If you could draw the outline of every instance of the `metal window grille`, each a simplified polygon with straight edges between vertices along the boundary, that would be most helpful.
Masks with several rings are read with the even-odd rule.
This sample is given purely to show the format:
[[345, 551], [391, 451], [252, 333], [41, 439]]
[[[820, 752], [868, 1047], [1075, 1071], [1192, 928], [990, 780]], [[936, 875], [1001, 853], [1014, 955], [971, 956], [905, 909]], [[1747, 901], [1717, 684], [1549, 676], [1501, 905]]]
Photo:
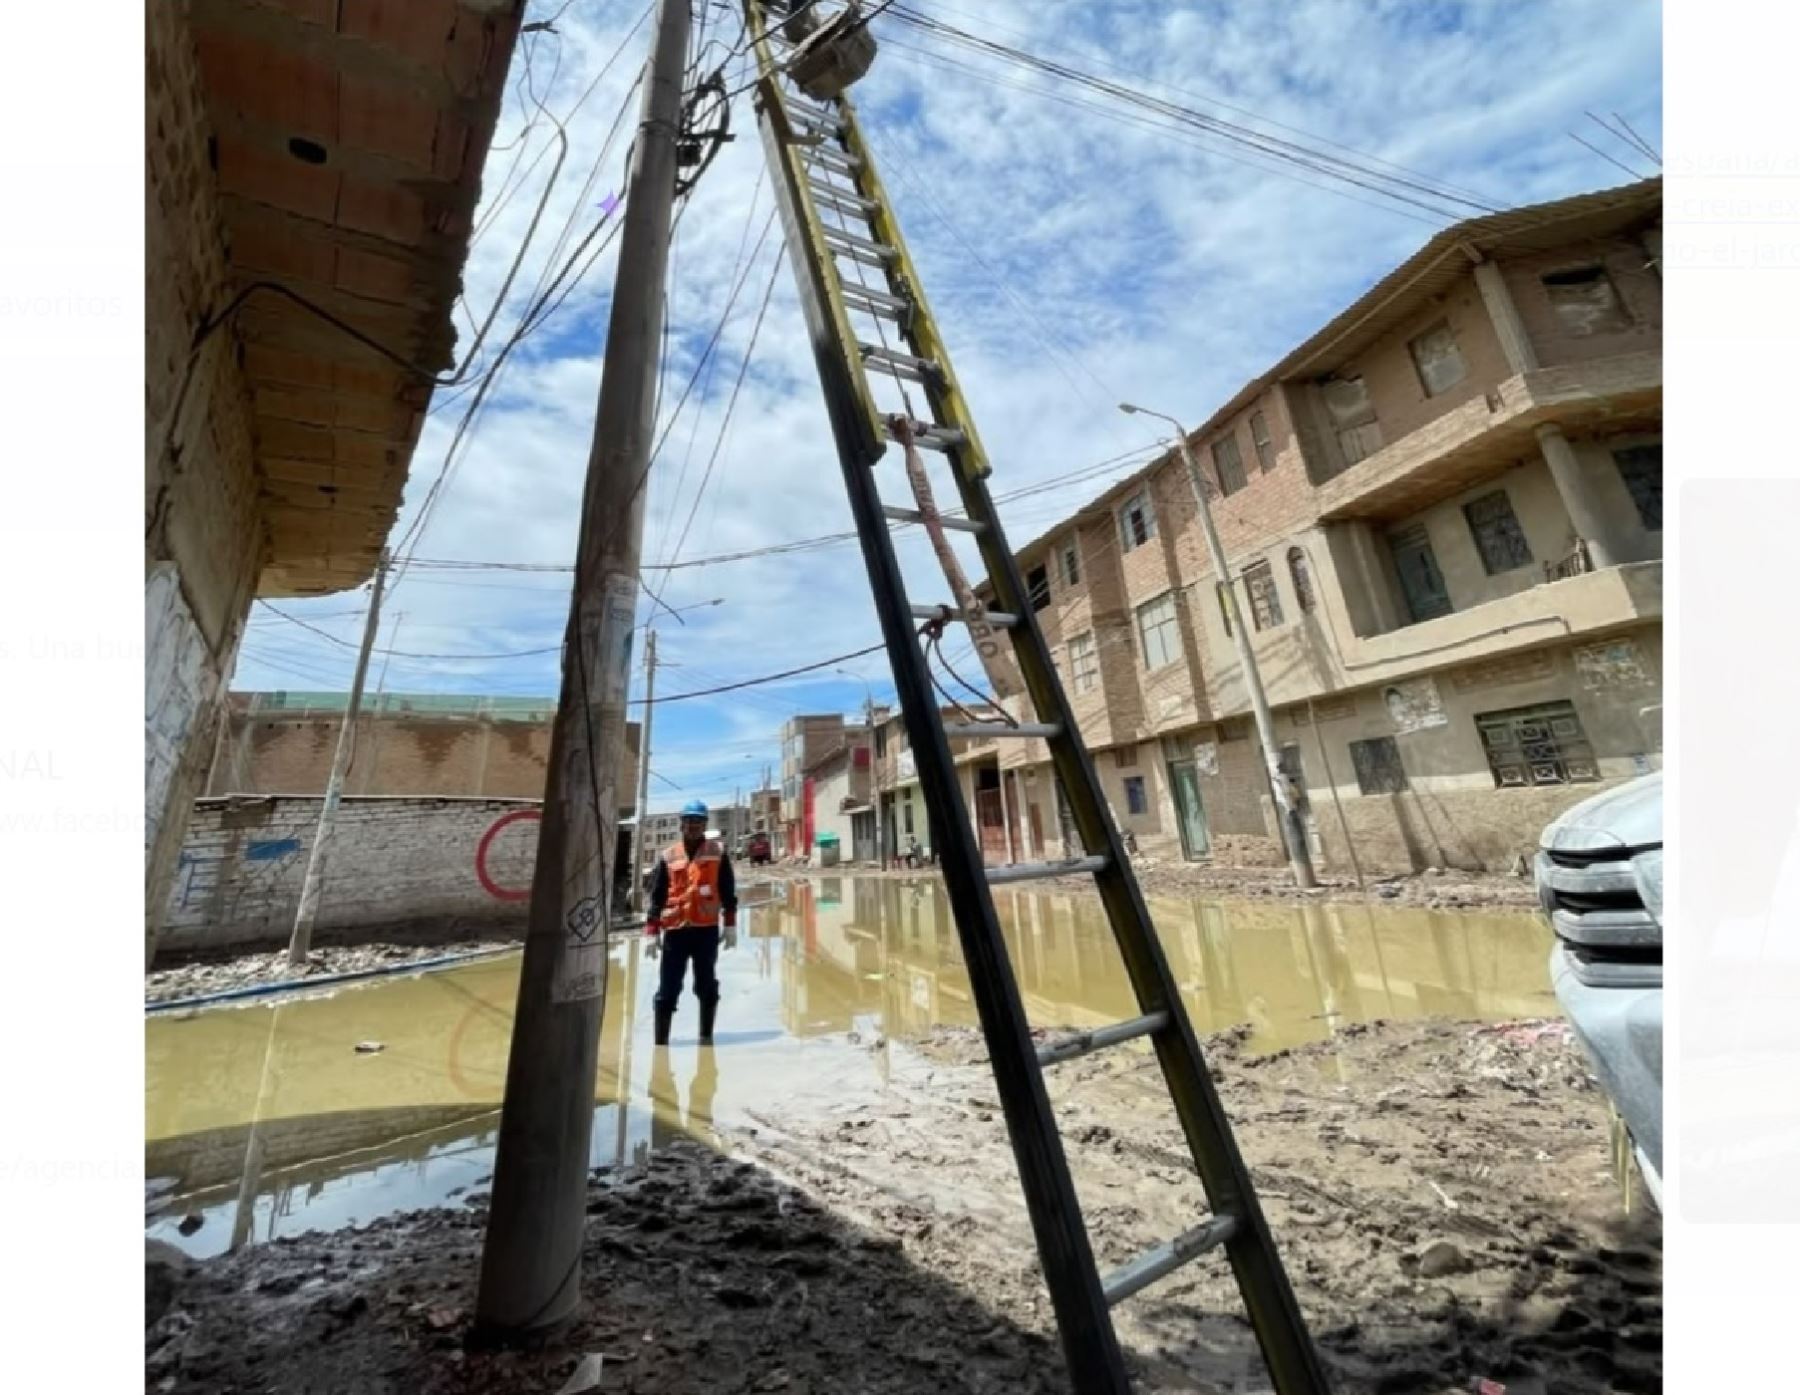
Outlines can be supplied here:
[[1505, 491], [1497, 490], [1464, 505], [1464, 512], [1486, 569], [1490, 575], [1502, 573], [1531, 563], [1533, 556]]
[[1071, 542], [1062, 549], [1061, 555], [1063, 579], [1066, 586], [1073, 587], [1080, 583], [1081, 575], [1079, 549], [1078, 544]]
[[1317, 602], [1305, 553], [1300, 547], [1294, 547], [1289, 550], [1287, 557], [1291, 580], [1299, 608], [1304, 613], [1310, 613], [1315, 609]]
[[1148, 802], [1144, 777], [1140, 776], [1126, 777], [1123, 783], [1128, 811], [1132, 815], [1142, 815], [1148, 812]]
[[1562, 701], [1479, 715], [1475, 719], [1497, 788], [1522, 788], [1598, 781], [1601, 777], [1597, 761], [1572, 702]]
[[1265, 560], [1245, 568], [1243, 575], [1250, 602], [1254, 628], [1259, 631], [1279, 627], [1284, 621], [1272, 568]]
[[1662, 531], [1662, 445], [1658, 443], [1621, 449], [1612, 452], [1615, 463], [1639, 513], [1644, 528], [1649, 531]]

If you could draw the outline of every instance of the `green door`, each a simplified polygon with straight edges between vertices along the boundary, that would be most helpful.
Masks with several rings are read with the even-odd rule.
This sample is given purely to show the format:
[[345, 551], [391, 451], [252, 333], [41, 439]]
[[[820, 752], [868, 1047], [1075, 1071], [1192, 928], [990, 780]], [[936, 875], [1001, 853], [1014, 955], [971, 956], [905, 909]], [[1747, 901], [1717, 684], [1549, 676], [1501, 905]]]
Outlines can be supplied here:
[[1194, 761], [1169, 762], [1168, 767], [1184, 856], [1191, 861], [1207, 854], [1210, 844]]

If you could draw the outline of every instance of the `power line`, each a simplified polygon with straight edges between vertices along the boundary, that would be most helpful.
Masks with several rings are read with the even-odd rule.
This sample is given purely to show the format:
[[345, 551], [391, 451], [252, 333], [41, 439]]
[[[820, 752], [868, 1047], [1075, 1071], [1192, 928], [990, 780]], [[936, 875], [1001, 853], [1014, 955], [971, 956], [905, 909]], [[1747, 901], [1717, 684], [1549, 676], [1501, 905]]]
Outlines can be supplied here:
[[[883, 642], [862, 649], [777, 673], [711, 688], [670, 695], [656, 698], [653, 705], [696, 699], [763, 685], [863, 657], [885, 649]], [[644, 699], [631, 699], [631, 705], [644, 705]]]

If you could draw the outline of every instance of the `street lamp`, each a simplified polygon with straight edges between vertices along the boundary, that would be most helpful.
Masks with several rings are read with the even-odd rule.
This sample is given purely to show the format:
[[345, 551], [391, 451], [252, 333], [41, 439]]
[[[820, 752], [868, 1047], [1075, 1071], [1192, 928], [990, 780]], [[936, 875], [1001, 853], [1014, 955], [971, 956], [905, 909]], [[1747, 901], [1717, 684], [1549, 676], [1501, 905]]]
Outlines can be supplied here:
[[1278, 812], [1283, 839], [1297, 886], [1305, 890], [1317, 884], [1302, 822], [1280, 762], [1280, 756], [1267, 699], [1232, 581], [1226, 567], [1225, 553], [1208, 505], [1205, 484], [1189, 441], [1189, 434], [1177, 418], [1128, 403], [1119, 403], [1119, 409], [1126, 414], [1141, 414], [1169, 423], [1175, 430], [1177, 444], [1189, 477], [1201, 526], [1227, 615], [1228, 624], [1241, 665]]
[[885, 870], [885, 844], [883, 838], [883, 823], [879, 777], [879, 765], [875, 752], [875, 726], [872, 690], [867, 679], [841, 668], [833, 670], [838, 674], [862, 683], [865, 688], [865, 715], [870, 734], [870, 762], [872, 801], [874, 810], [877, 865], [879, 870]]

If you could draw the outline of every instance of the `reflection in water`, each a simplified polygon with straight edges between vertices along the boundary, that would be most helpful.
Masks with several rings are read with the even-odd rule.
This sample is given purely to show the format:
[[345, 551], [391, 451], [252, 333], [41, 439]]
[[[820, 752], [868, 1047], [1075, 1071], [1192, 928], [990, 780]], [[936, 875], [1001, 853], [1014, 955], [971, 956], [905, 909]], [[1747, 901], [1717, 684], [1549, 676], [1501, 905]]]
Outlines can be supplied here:
[[[503, 1085], [518, 962], [513, 956], [339, 991], [330, 997], [150, 1018], [146, 1025], [146, 1174], [172, 1180], [171, 1198], [150, 1229], [200, 1255], [299, 1231], [358, 1223], [403, 1208], [454, 1202], [487, 1182]], [[762, 1115], [816, 1111], [886, 1082], [889, 1041], [977, 1021], [958, 941], [942, 892], [934, 882], [839, 877], [791, 883], [783, 896], [749, 913], [737, 948], [722, 954], [718, 1047], [703, 1049], [680, 1026], [670, 1048], [651, 1046], [649, 996], [656, 986], [635, 939], [613, 946], [596, 1089], [594, 1163], [639, 1162], [680, 1132], [702, 1137]], [[1201, 1032], [1248, 1024], [1252, 1049], [1269, 1050], [1324, 1039], [1349, 1022], [1428, 1016], [1493, 1019], [1557, 1014], [1545, 973], [1549, 933], [1534, 916], [1446, 914], [1384, 907], [1248, 905], [1165, 899], [1150, 906], [1187, 1008]], [[1026, 1010], [1035, 1026], [1092, 1026], [1136, 1015], [1136, 1005], [1097, 899], [1028, 892], [998, 893], [997, 904]], [[176, 1222], [192, 1213], [204, 1224], [184, 1238]], [[356, 1043], [381, 1041], [380, 1053], [356, 1054]]]

